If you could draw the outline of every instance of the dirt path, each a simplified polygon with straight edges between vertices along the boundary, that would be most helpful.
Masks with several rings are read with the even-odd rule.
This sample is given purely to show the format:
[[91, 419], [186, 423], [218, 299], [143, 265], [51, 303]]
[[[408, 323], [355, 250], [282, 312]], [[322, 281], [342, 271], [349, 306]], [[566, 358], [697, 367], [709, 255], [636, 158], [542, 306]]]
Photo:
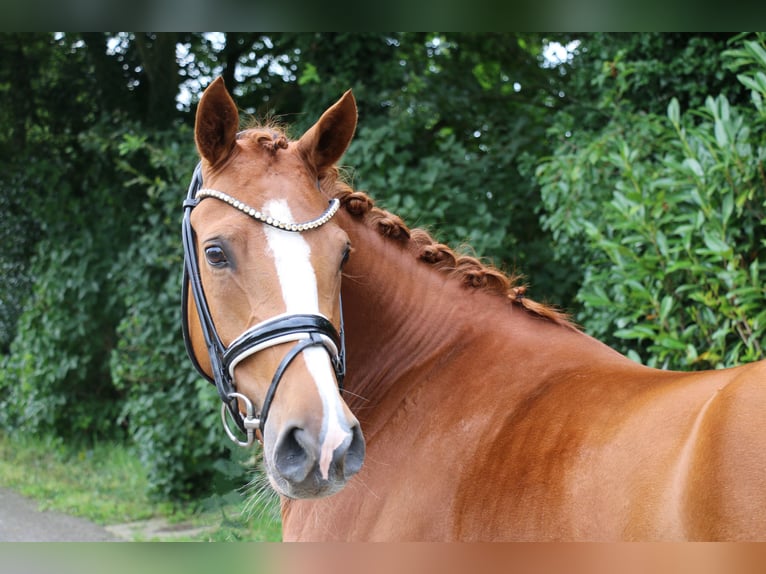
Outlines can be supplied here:
[[188, 523], [170, 524], [165, 518], [155, 518], [130, 523], [101, 526], [85, 519], [54, 511], [39, 511], [37, 502], [8, 489], [0, 487], [0, 542], [63, 542], [86, 541], [162, 541], [178, 539], [189, 539], [214, 530], [215, 526], [196, 526]]
[[36, 502], [5, 488], [0, 488], [0, 541], [11, 541], [15, 542], [26, 541], [44, 542], [75, 541], [111, 541], [122, 540], [105, 528], [84, 519], [53, 511], [40, 511]]

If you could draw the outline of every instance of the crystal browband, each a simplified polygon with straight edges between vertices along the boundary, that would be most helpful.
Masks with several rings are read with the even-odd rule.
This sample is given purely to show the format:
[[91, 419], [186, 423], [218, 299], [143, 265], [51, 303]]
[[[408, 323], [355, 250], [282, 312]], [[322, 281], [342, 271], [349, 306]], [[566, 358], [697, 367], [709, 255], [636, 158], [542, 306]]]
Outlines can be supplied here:
[[276, 228], [288, 231], [297, 232], [301, 232], [317, 228], [325, 224], [333, 217], [340, 207], [340, 201], [336, 198], [330, 200], [330, 205], [322, 215], [315, 219], [302, 223], [288, 223], [280, 221], [257, 210], [225, 193], [211, 189], [201, 189], [197, 194], [196, 198], [200, 200], [207, 197], [215, 198], [226, 203], [245, 214], [261, 222]]

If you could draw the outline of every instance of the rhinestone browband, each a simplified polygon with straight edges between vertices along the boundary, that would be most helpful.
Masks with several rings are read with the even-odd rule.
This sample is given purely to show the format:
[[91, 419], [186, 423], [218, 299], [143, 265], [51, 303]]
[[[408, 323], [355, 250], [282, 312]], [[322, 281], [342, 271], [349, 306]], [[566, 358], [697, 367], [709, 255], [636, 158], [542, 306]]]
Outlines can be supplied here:
[[226, 203], [245, 214], [261, 222], [276, 228], [288, 231], [297, 232], [301, 232], [317, 228], [325, 224], [333, 217], [340, 207], [340, 201], [336, 198], [330, 200], [330, 204], [326, 211], [318, 218], [302, 223], [288, 223], [280, 221], [259, 211], [240, 201], [220, 191], [209, 189], [201, 189], [196, 196], [200, 200], [206, 197], [214, 198]]

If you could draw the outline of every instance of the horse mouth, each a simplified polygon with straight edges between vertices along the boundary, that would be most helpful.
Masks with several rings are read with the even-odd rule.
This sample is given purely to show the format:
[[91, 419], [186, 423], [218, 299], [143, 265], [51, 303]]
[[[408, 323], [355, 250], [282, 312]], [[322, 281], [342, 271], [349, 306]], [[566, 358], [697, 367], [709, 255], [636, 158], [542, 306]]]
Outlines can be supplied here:
[[316, 499], [329, 497], [341, 491], [345, 486], [347, 481], [330, 481], [319, 478], [312, 480], [306, 480], [299, 484], [293, 484], [281, 478], [277, 480], [270, 475], [270, 482], [277, 493], [286, 498], [295, 500], [302, 499]]

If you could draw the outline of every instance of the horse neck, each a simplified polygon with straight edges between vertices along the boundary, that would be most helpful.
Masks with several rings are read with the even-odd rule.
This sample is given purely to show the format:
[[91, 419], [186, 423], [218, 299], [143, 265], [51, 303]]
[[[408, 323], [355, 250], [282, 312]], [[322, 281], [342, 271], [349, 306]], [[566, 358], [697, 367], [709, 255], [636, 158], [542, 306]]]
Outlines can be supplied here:
[[583, 334], [532, 315], [496, 293], [464, 287], [459, 280], [420, 261], [402, 243], [385, 237], [345, 213], [340, 217], [355, 249], [344, 272], [342, 292], [348, 350], [347, 402], [356, 413], [378, 408], [384, 403], [393, 409], [420, 385], [433, 384], [450, 385], [451, 393], [459, 394], [457, 387], [465, 388], [460, 377], [508, 377], [509, 361], [515, 364], [512, 389], [506, 390], [509, 399], [534, 391], [534, 387], [547, 379], [571, 372], [595, 361], [623, 366], [626, 360], [601, 343]]
[[[396, 403], [396, 398], [429, 378], [435, 372], [435, 366], [448, 365], [451, 357], [472, 346], [480, 339], [485, 341], [492, 338], [491, 324], [497, 323], [497, 313], [509, 313], [510, 302], [498, 295], [465, 288], [457, 280], [419, 260], [401, 242], [381, 236], [377, 231], [344, 214], [343, 225], [351, 240], [354, 250], [344, 273], [342, 292], [348, 350], [347, 401], [352, 409], [379, 405], [385, 394]], [[519, 309], [518, 316], [527, 315]]]

